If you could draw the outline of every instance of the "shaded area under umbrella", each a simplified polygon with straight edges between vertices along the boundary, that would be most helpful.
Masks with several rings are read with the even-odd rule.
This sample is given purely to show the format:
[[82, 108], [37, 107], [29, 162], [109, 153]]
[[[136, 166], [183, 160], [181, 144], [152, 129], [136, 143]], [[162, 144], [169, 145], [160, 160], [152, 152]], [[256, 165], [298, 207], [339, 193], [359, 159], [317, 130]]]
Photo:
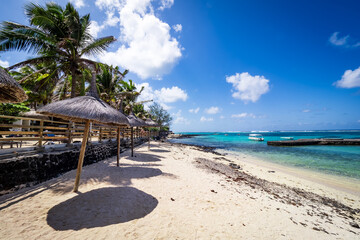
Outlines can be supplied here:
[[90, 91], [87, 96], [82, 96], [51, 103], [41, 108], [36, 112], [43, 114], [57, 117], [76, 122], [85, 122], [85, 128], [81, 147], [76, 176], [74, 187], [74, 192], [77, 192], [79, 184], [84, 157], [89, 131], [90, 122], [104, 124], [121, 126], [130, 125], [125, 115], [110, 106], [99, 98], [96, 87], [96, 73], [93, 71]]
[[28, 97], [25, 92], [21, 87], [19, 83], [7, 73], [4, 69], [0, 67], [0, 103], [14, 103], [23, 102], [28, 99]]

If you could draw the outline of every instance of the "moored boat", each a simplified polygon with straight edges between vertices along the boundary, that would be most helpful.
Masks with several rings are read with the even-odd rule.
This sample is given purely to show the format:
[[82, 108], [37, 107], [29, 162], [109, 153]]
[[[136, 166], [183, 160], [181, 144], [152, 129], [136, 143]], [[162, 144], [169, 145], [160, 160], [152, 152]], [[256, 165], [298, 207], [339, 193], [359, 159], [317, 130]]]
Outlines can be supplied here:
[[250, 140], [259, 141], [264, 141], [264, 139], [261, 134], [249, 134], [249, 138]]

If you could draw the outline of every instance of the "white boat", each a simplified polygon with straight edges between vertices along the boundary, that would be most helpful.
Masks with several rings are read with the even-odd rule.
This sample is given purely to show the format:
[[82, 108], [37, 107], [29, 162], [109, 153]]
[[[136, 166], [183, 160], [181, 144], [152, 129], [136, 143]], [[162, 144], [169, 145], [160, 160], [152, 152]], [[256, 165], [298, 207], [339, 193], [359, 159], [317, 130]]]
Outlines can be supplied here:
[[292, 140], [295, 138], [293, 137], [280, 137], [281, 139]]
[[261, 134], [249, 134], [249, 138], [250, 140], [259, 141], [264, 141], [264, 139]]

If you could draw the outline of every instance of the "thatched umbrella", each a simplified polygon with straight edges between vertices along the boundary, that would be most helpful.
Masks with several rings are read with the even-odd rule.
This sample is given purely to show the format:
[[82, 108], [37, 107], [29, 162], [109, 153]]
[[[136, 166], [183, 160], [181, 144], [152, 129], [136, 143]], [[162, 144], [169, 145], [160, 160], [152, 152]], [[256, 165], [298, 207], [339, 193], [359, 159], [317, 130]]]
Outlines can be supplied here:
[[133, 128], [136, 127], [142, 127], [146, 126], [146, 124], [142, 119], [138, 118], [134, 115], [132, 111], [131, 111], [129, 115], [127, 117], [128, 120], [131, 128], [131, 157], [133, 157], [134, 146], [133, 133]]
[[78, 164], [74, 188], [74, 192], [77, 192], [79, 184], [81, 171], [88, 137], [90, 122], [94, 122], [102, 124], [118, 125], [130, 125], [125, 115], [110, 106], [99, 98], [96, 87], [96, 75], [93, 71], [91, 83], [91, 89], [87, 96], [81, 96], [52, 103], [40, 108], [37, 112], [39, 113], [57, 117], [77, 122], [81, 122], [85, 121], [85, 126], [81, 149]]
[[[147, 127], [158, 127], [159, 125], [154, 121], [150, 118], [146, 118], [148, 119], [145, 119], [145, 123]], [[150, 150], [150, 131], [149, 129], [148, 142], [148, 150]]]
[[28, 97], [17, 81], [10, 76], [4, 69], [0, 67], [0, 103], [14, 103], [26, 101]]

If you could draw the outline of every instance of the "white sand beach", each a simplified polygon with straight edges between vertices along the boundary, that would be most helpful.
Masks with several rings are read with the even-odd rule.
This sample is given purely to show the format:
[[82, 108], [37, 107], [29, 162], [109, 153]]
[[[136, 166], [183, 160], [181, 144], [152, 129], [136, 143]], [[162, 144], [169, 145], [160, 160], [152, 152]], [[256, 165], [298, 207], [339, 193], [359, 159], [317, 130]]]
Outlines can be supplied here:
[[[320, 196], [333, 198], [354, 209], [360, 208], [360, 191], [356, 192], [356, 186], [350, 191], [330, 186], [291, 174], [284, 169], [274, 169], [269, 165], [256, 164], [255, 159], [247, 158], [240, 162], [239, 156], [222, 156], [209, 152], [200, 151], [195, 147], [178, 145], [167, 143], [152, 143], [150, 152], [145, 144], [137, 148], [133, 158], [129, 157], [129, 150], [122, 154], [120, 169], [116, 164], [116, 157], [111, 158], [88, 166], [84, 166], [78, 193], [72, 192], [75, 174], [75, 170], [43, 183], [0, 197], [0, 239], [7, 239], [360, 239], [360, 229], [351, 226], [350, 222], [360, 223], [359, 212], [353, 213], [341, 206], [337, 208], [321, 202], [318, 197], [301, 193], [297, 194], [289, 187], [296, 187], [320, 194]], [[229, 162], [239, 163], [245, 173], [269, 180], [265, 181], [237, 174], [232, 168], [228, 167]], [[212, 163], [215, 167], [212, 171], [208, 168]], [[271, 183], [273, 181], [290, 186]], [[231, 171], [230, 176], [225, 174]]]

